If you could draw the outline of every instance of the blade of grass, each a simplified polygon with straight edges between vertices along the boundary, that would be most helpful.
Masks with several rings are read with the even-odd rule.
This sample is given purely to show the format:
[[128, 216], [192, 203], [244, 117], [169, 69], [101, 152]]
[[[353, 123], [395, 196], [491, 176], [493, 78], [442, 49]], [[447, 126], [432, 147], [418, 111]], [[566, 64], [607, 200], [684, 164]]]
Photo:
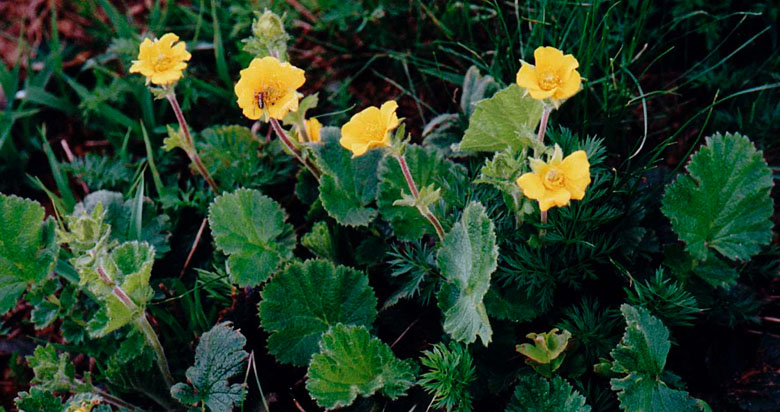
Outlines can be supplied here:
[[63, 200], [64, 211], [70, 213], [76, 203], [75, 197], [69, 185], [67, 174], [61, 171], [58, 161], [46, 137], [46, 129], [44, 124], [39, 131], [43, 148], [46, 155], [57, 187]]

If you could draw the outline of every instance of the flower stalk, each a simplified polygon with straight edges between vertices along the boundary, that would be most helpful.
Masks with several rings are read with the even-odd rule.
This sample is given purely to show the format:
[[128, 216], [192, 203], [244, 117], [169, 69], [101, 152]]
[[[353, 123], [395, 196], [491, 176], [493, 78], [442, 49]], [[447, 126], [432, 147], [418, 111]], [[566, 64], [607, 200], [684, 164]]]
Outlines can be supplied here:
[[[415, 200], [419, 200], [420, 194], [412, 176], [408, 165], [403, 154], [396, 154], [394, 156], [398, 161], [407, 184], [412, 195]], [[416, 206], [420, 213], [424, 217], [432, 224], [435, 229], [440, 241], [444, 240], [445, 233], [440, 222], [427, 206], [418, 202]]]
[[189, 149], [190, 150], [185, 150], [189, 158], [196, 167], [198, 171], [205, 180], [214, 193], [219, 194], [219, 190], [215, 182], [206, 168], [198, 155], [186, 121], [184, 117], [183, 113], [172, 88], [166, 94], [166, 98], [169, 102], [174, 112]]
[[315, 165], [305, 159], [299, 149], [294, 144], [287, 133], [275, 118], [270, 118], [269, 121], [273, 130], [283, 143], [298, 161], [306, 167], [315, 178], [319, 181], [321, 174]]
[[541, 116], [540, 124], [537, 136], [537, 140], [541, 143], [543, 143], [550, 114], [553, 108], [553, 106], [545, 104], [543, 107], [542, 118]]

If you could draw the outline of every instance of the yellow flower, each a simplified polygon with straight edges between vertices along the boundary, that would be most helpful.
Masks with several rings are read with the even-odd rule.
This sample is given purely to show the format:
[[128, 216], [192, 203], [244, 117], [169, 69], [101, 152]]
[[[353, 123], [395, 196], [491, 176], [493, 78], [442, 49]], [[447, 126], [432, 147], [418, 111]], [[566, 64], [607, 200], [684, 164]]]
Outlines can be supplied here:
[[[311, 142], [321, 142], [320, 132], [323, 126], [316, 118], [306, 119], [304, 123], [305, 130]], [[299, 140], [303, 143], [303, 136], [299, 134]]]
[[188, 66], [185, 62], [190, 60], [191, 55], [186, 49], [186, 43], [182, 42], [177, 43], [180, 37], [172, 33], [167, 33], [160, 38], [153, 41], [147, 37], [141, 44], [139, 50], [138, 59], [133, 61], [133, 63], [129, 70], [130, 73], [139, 73], [145, 76], [147, 80], [147, 84], [150, 82], [157, 85], [169, 85], [179, 80], [182, 76], [182, 72]]
[[298, 110], [299, 95], [296, 90], [304, 84], [305, 80], [304, 71], [286, 62], [280, 62], [277, 58], [269, 56], [262, 58], [256, 58], [251, 61], [249, 67], [240, 71], [240, 78], [234, 88], [237, 98], [237, 103], [242, 109], [245, 116], [250, 119], [257, 120], [264, 114], [271, 118], [282, 120], [289, 112]]
[[353, 157], [363, 155], [367, 150], [377, 147], [389, 147], [391, 143], [390, 136], [390, 132], [401, 123], [395, 112], [398, 106], [395, 101], [387, 101], [379, 108], [372, 106], [352, 116], [349, 122], [342, 126], [340, 144], [344, 147], [353, 152]]
[[577, 151], [562, 159], [563, 155], [560, 147], [556, 145], [554, 152], [547, 162], [537, 159], [530, 159], [531, 173], [525, 173], [516, 181], [526, 197], [539, 201], [540, 211], [545, 211], [554, 206], [560, 207], [568, 205], [571, 199], [580, 200], [584, 197], [586, 187], [591, 183], [589, 168], [590, 166], [585, 152], [581, 150]]
[[532, 98], [539, 100], [551, 98], [555, 104], [559, 104], [559, 100], [567, 99], [577, 93], [581, 87], [581, 77], [577, 70], [579, 64], [576, 58], [570, 54], [564, 55], [562, 51], [552, 47], [540, 47], [535, 50], [534, 55], [536, 66], [523, 62], [521, 67], [516, 76], [517, 85], [526, 89]]

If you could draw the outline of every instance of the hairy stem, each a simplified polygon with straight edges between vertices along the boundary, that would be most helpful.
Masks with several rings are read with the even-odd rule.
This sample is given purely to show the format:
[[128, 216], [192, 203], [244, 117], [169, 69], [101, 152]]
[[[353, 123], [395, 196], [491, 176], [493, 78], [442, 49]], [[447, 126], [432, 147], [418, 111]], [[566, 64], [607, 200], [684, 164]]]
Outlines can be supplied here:
[[550, 114], [553, 108], [554, 107], [545, 105], [543, 111], [538, 132], [537, 139], [539, 142], [543, 142], [545, 135], [548, 122]]
[[[415, 199], [419, 199], [419, 192], [412, 176], [408, 165], [403, 154], [395, 155], [395, 157], [398, 161], [407, 184], [412, 195]], [[422, 215], [424, 217], [433, 225], [440, 240], [443, 240], [445, 235], [443, 228], [440, 222], [432, 212], [426, 207], [422, 208], [418, 206], [418, 209]]]
[[180, 106], [173, 90], [170, 90], [166, 97], [174, 111], [181, 130], [184, 135], [185, 139], [190, 150], [186, 150], [188, 156], [199, 172], [206, 181], [209, 186], [215, 194], [219, 194], [219, 190], [215, 182], [203, 164], [197, 153], [196, 149], [187, 124]]
[[[157, 364], [168, 387], [172, 387], [174, 383], [163, 348], [156, 333], [146, 317], [146, 312], [142, 312], [135, 320], [136, 325], [143, 333], [148, 343], [155, 352]], [[98, 265], [97, 270], [99, 276], [103, 282], [110, 286], [113, 286], [112, 293], [120, 302], [132, 312], [136, 312], [139, 308], [120, 286], [119, 286], [111, 279], [107, 275], [102, 267]]]
[[296, 159], [308, 169], [318, 181], [320, 178], [321, 174], [313, 164], [305, 159], [302, 154], [292, 142], [284, 129], [282, 128], [277, 119], [271, 118], [270, 121], [271, 127], [283, 143], [291, 152]]
[[170, 388], [174, 385], [174, 381], [168, 366], [167, 359], [160, 341], [151, 324], [149, 323], [145, 311], [142, 315], [135, 319], [135, 323], [144, 334], [147, 341], [155, 352], [158, 366], [168, 387]]

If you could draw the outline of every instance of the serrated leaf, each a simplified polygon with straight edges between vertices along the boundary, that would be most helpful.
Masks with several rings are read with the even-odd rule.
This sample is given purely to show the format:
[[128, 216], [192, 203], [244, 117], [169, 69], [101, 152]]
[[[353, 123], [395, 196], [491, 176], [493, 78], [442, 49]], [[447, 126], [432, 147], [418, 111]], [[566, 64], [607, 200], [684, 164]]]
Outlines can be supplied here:
[[521, 137], [533, 137], [535, 129], [541, 119], [542, 109], [542, 102], [525, 95], [525, 91], [515, 84], [513, 84], [505, 89], [498, 92], [490, 98], [477, 103], [469, 122], [469, 126], [459, 146], [459, 151], [500, 151], [510, 148], [517, 152], [525, 147]]
[[14, 196], [7, 196], [0, 194], [0, 252], [0, 315], [5, 313], [16, 305], [17, 301], [29, 285], [43, 282], [54, 268], [59, 249], [55, 234], [55, 222], [51, 219], [45, 219], [45, 210], [36, 202]]
[[728, 289], [736, 284], [739, 274], [736, 269], [730, 266], [713, 252], [709, 252], [706, 260], [697, 262], [693, 269], [693, 273], [713, 287], [722, 287]]
[[35, 325], [36, 329], [42, 329], [49, 325], [56, 319], [59, 312], [60, 306], [50, 301], [43, 301], [35, 306], [31, 314], [31, 319]]
[[[417, 240], [425, 234], [436, 235], [435, 228], [419, 212], [416, 208], [394, 205], [395, 201], [402, 198], [402, 193], [410, 193], [397, 159], [391, 156], [386, 156], [380, 163], [379, 171], [380, 181], [377, 202], [382, 217], [389, 222], [397, 238], [406, 241]], [[465, 185], [466, 177], [464, 168], [444, 158], [436, 149], [410, 145], [407, 149], [405, 155], [412, 176], [418, 188], [425, 187], [432, 185], [441, 190], [440, 194], [441, 198], [438, 209], [434, 207], [435, 211], [441, 210], [441, 216], [449, 213], [453, 208], [458, 206], [459, 199], [458, 192]]]
[[232, 282], [242, 286], [254, 286], [263, 282], [278, 269], [281, 263], [291, 258], [295, 240], [293, 227], [285, 221], [285, 213], [279, 204], [256, 190], [248, 189], [240, 189], [235, 192], [221, 195], [214, 200], [209, 209], [209, 222], [216, 247], [228, 255], [227, 268]]
[[689, 174], [680, 176], [667, 187], [663, 200], [662, 211], [671, 220], [672, 228], [686, 245], [686, 249], [696, 258], [702, 260], [707, 259], [707, 249], [713, 249], [731, 260], [745, 260], [759, 251], [761, 246], [768, 244], [771, 239], [773, 204], [770, 193], [773, 184], [772, 173], [762, 155], [747, 137], [737, 134], [718, 134], [708, 137], [706, 144], [693, 156], [687, 167]]
[[101, 190], [89, 194], [82, 201], [75, 205], [72, 215], [77, 216], [83, 213], [92, 214], [99, 202], [102, 206], [105, 216], [104, 222], [111, 226], [111, 238], [121, 242], [134, 240], [145, 241], [155, 248], [156, 252], [159, 258], [170, 250], [168, 243], [170, 223], [167, 215], [157, 213], [155, 206], [151, 203], [145, 202], [141, 209], [141, 237], [137, 236], [135, 225], [131, 217], [134, 210], [133, 199], [124, 200], [122, 193]]
[[324, 128], [325, 132], [321, 133], [322, 143], [312, 146], [319, 163], [324, 173], [319, 181], [319, 197], [326, 211], [342, 225], [353, 226], [366, 226], [376, 217], [377, 213], [376, 209], [368, 206], [373, 203], [376, 197], [378, 182], [377, 167], [383, 155], [383, 150], [371, 150], [361, 156], [353, 158], [351, 152], [339, 144], [340, 133], [330, 131], [337, 128]]
[[64, 406], [62, 400], [55, 395], [50, 391], [35, 386], [30, 388], [29, 392], [19, 392], [14, 400], [15, 405], [20, 412], [45, 412], [60, 411], [64, 410]]
[[315, 255], [322, 258], [331, 259], [335, 259], [335, 246], [327, 223], [321, 221], [316, 223], [312, 226], [312, 230], [301, 238], [301, 244]]
[[444, 330], [456, 340], [467, 343], [473, 343], [478, 335], [485, 346], [491, 341], [492, 331], [483, 300], [490, 286], [490, 278], [497, 266], [498, 250], [493, 222], [487, 215], [483, 206], [477, 202], [472, 202], [464, 210], [460, 220], [445, 237], [437, 257], [438, 265], [447, 283], [443, 284], [439, 296], [439, 305], [444, 314]]
[[562, 378], [558, 376], [550, 380], [534, 374], [521, 376], [515, 389], [513, 397], [505, 412], [589, 412], [592, 408], [586, 404], [586, 399], [567, 382]]
[[669, 388], [663, 381], [647, 375], [632, 373], [620, 379], [615, 378], [610, 380], [612, 390], [617, 392], [617, 396], [622, 410], [628, 412], [643, 412], [647, 411], [660, 412], [694, 412], [699, 410], [695, 399], [689, 396], [687, 392]]
[[658, 377], [663, 371], [670, 346], [668, 329], [645, 308], [623, 304], [620, 309], [626, 321], [626, 328], [623, 338], [611, 354], [615, 361], [613, 365], [613, 371], [617, 373], [628, 373], [636, 371]]
[[528, 299], [526, 294], [520, 291], [515, 292], [511, 290], [505, 291], [497, 288], [494, 283], [485, 296], [484, 302], [489, 315], [494, 318], [503, 320], [507, 320], [518, 323], [530, 321], [540, 315], [540, 308], [532, 300]]
[[[143, 314], [147, 303], [154, 294], [149, 282], [154, 261], [154, 248], [144, 242], [133, 241], [124, 243], [114, 248], [104, 256], [98, 256], [96, 264], [84, 266], [77, 266], [81, 284], [86, 285], [89, 291], [101, 302], [101, 306], [87, 325], [88, 332], [94, 337], [101, 337], [131, 322]], [[128, 307], [114, 292], [115, 286], [119, 288], [132, 300], [134, 307]]]
[[75, 368], [68, 355], [64, 353], [57, 355], [54, 346], [50, 343], [45, 346], [37, 346], [32, 355], [25, 358], [31, 368], [33, 369], [34, 377], [30, 383], [37, 385], [38, 387], [56, 392], [66, 392], [71, 390], [75, 377]]
[[377, 392], [392, 399], [400, 398], [414, 382], [414, 375], [408, 363], [397, 359], [388, 345], [371, 336], [367, 329], [361, 326], [347, 326], [338, 324], [323, 335], [320, 344], [320, 352], [313, 356], [309, 367], [306, 387], [313, 399], [322, 407], [332, 409], [352, 404], [358, 396], [370, 396]]
[[686, 392], [672, 389], [662, 380], [662, 375], [668, 375], [663, 371], [670, 346], [668, 329], [645, 308], [623, 304], [620, 309], [626, 321], [626, 328], [623, 338], [611, 354], [614, 359], [611, 366], [611, 372], [626, 376], [610, 379], [611, 387], [617, 393], [621, 409], [628, 412], [658, 411], [663, 412], [692, 412], [697, 410], [697, 400], [689, 396]]
[[186, 372], [188, 383], [178, 383], [171, 387], [171, 396], [186, 405], [204, 404], [212, 411], [218, 412], [230, 410], [244, 398], [244, 387], [240, 384], [230, 384], [228, 380], [242, 372], [248, 355], [243, 349], [246, 343], [246, 338], [239, 332], [230, 327], [229, 323], [222, 323], [216, 325], [210, 330], [202, 335], [199, 343], [196, 349], [194, 366], [188, 368]]
[[336, 324], [364, 326], [371, 326], [377, 314], [376, 310], [377, 300], [365, 274], [344, 266], [335, 267], [327, 260], [310, 260], [303, 263], [295, 263], [289, 266], [280, 274], [272, 279], [263, 289], [259, 310], [261, 325], [270, 335], [268, 339], [268, 350], [281, 362], [301, 366], [307, 365], [312, 356], [318, 349], [318, 343], [323, 333]]

